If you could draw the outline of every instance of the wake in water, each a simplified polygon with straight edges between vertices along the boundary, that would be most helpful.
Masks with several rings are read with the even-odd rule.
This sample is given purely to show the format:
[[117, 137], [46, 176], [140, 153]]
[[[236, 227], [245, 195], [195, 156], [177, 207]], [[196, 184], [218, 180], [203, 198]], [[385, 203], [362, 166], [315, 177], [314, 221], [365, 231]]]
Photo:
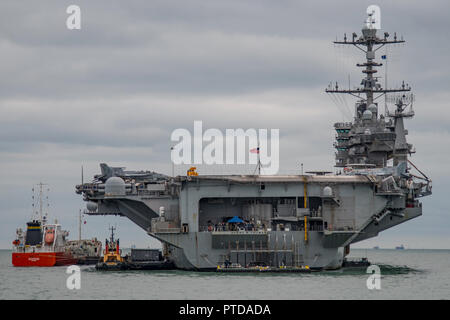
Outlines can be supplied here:
[[[338, 270], [325, 270], [309, 274], [293, 273], [272, 273], [268, 272], [260, 273], [241, 273], [237, 272], [232, 274], [223, 274], [211, 271], [212, 272], [201, 272], [177, 270], [159, 270], [125, 271], [99, 271], [92, 267], [83, 268], [84, 271], [103, 274], [140, 275], [138, 274], [147, 275], [156, 275], [171, 276], [204, 277], [231, 277], [235, 276], [256, 277], [286, 277], [309, 276], [350, 276], [367, 275], [367, 267], [344, 267]], [[422, 273], [425, 271], [412, 268], [405, 265], [401, 266], [374, 263], [371, 265], [376, 265], [380, 267], [381, 275], [402, 275], [409, 274]]]
[[[401, 266], [385, 264], [372, 263], [372, 265], [376, 265], [380, 267], [381, 275], [403, 275], [408, 274], [421, 273], [425, 271], [412, 268], [405, 265]], [[367, 275], [367, 267], [345, 267], [339, 270], [331, 271], [322, 271], [326, 274], [347, 275]]]

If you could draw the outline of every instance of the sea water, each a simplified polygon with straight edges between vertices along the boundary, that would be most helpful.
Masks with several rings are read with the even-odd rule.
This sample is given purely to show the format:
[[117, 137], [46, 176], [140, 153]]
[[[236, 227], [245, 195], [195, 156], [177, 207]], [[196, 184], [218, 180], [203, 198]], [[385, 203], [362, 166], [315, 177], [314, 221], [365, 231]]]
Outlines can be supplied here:
[[367, 282], [369, 275], [367, 269], [327, 271], [306, 274], [302, 273], [270, 274], [247, 273], [243, 274], [226, 274], [210, 272], [172, 271], [96, 271], [94, 266], [81, 266], [80, 281], [80, 289], [68, 289], [66, 282], [70, 274], [66, 273], [67, 267], [49, 267], [23, 268], [11, 266], [11, 250], [0, 250], [0, 299], [185, 299], [274, 299], [278, 300], [305, 299], [450, 299], [450, 250], [389, 250], [385, 249], [373, 250], [353, 249], [349, 257], [367, 257], [371, 263], [379, 266], [381, 271], [380, 288], [368, 289]]

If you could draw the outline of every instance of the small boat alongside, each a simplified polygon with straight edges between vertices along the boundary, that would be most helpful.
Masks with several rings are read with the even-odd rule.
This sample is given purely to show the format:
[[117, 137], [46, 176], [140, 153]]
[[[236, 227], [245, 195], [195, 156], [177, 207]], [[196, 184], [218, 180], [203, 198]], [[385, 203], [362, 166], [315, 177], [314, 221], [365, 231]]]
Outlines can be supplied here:
[[344, 258], [342, 268], [347, 269], [353, 269], [366, 268], [370, 266], [371, 264], [368, 260], [368, 259], [364, 257], [362, 258], [352, 258], [354, 259], [348, 258]]
[[317, 271], [316, 269], [312, 269], [308, 266], [288, 266], [282, 265], [278, 267], [272, 267], [263, 262], [252, 262], [245, 266], [238, 263], [229, 263], [229, 261], [224, 261], [226, 262], [222, 265], [217, 266], [216, 272], [227, 273], [262, 273], [260, 272], [269, 273], [307, 273]]
[[107, 238], [105, 241], [104, 257], [96, 264], [96, 270], [124, 270], [127, 268], [127, 264], [125, 263], [124, 259], [121, 255], [121, 250], [119, 246], [119, 239], [115, 240], [114, 237], [114, 233], [115, 227], [110, 227], [111, 235], [109, 241]]
[[94, 265], [100, 260], [101, 256], [102, 249], [102, 245], [101, 241], [97, 240], [97, 238], [90, 239], [73, 240], [67, 241], [66, 247], [72, 254], [76, 260], [76, 265]]
[[105, 246], [104, 255], [96, 265], [97, 270], [109, 271], [128, 270], [173, 270], [175, 267], [173, 262], [163, 257], [161, 251], [157, 249], [140, 249], [132, 248], [130, 254], [122, 257], [122, 252], [119, 246], [119, 239], [114, 240], [114, 229], [112, 226], [110, 239], [105, 241]]

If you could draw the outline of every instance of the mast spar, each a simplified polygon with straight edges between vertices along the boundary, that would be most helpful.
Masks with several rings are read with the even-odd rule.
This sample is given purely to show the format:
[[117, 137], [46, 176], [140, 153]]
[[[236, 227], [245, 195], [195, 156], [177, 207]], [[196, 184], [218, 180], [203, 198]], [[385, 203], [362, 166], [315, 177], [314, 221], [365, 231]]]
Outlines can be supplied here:
[[[33, 211], [31, 219], [33, 220], [42, 221], [47, 219], [48, 213], [48, 209], [49, 205], [48, 201], [48, 197], [45, 193], [44, 187], [49, 185], [41, 182], [33, 186], [32, 191], [33, 193], [32, 198], [33, 202], [32, 205]], [[47, 189], [47, 193], [49, 191], [48, 187]], [[45, 205], [46, 209], [43, 209]], [[45, 200], [44, 198], [45, 195]]]
[[[336, 141], [334, 145], [337, 150], [336, 157], [336, 167], [345, 167], [352, 164], [365, 165], [380, 167], [386, 167], [388, 159], [394, 159], [394, 165], [406, 160], [407, 154], [414, 152], [411, 145], [406, 142], [406, 131], [403, 124], [403, 118], [410, 117], [412, 113], [404, 113], [405, 102], [414, 100], [412, 94], [406, 96], [406, 93], [411, 91], [411, 87], [403, 81], [399, 88], [387, 88], [387, 81], [384, 89], [378, 81], [378, 77], [373, 76], [378, 72], [377, 68], [383, 65], [375, 60], [376, 52], [381, 48], [387, 45], [404, 43], [403, 37], [399, 40], [395, 32], [392, 40], [388, 32], [384, 32], [383, 38], [378, 37], [377, 32], [380, 28], [380, 9], [376, 6], [370, 6], [367, 11], [368, 17], [364, 24], [360, 35], [353, 32], [350, 40], [345, 33], [343, 41], [334, 41], [334, 44], [354, 46], [365, 54], [365, 62], [355, 64], [362, 69], [363, 77], [360, 87], [344, 89], [340, 87], [337, 82], [328, 86], [326, 93], [348, 94], [358, 98], [355, 108], [354, 122], [346, 122], [336, 123], [335, 127], [337, 132]], [[394, 97], [397, 108], [394, 114], [385, 109], [385, 116], [379, 114], [377, 99], [386, 95], [385, 102], [391, 100], [386, 96], [390, 93], [399, 93], [398, 97]], [[395, 122], [385, 121], [386, 116]]]
[[[399, 40], [396, 33], [394, 33], [394, 40], [389, 40], [390, 36], [388, 32], [384, 32], [384, 37], [380, 39], [377, 35], [377, 30], [374, 26], [375, 22], [373, 15], [368, 15], [368, 20], [363, 27], [362, 31], [362, 35], [358, 37], [357, 33], [353, 32], [351, 41], [347, 39], [347, 35], [344, 33], [344, 41], [334, 41], [334, 44], [348, 45], [352, 45], [362, 51], [366, 54], [366, 62], [362, 63], [357, 63], [356, 66], [363, 67], [362, 73], [366, 75], [361, 82], [362, 87], [354, 89], [340, 89], [337, 81], [334, 86], [330, 84], [326, 91], [328, 93], [344, 93], [352, 95], [362, 100], [362, 94], [366, 95], [365, 101], [368, 106], [374, 103], [378, 98], [387, 93], [402, 92], [407, 92], [411, 90], [411, 88], [403, 82], [401, 88], [390, 89], [386, 88], [382, 88], [374, 74], [379, 70], [375, 69], [382, 66], [384, 64], [375, 62], [375, 52], [386, 45], [404, 43], [403, 38]], [[374, 94], [381, 94], [375, 97]]]

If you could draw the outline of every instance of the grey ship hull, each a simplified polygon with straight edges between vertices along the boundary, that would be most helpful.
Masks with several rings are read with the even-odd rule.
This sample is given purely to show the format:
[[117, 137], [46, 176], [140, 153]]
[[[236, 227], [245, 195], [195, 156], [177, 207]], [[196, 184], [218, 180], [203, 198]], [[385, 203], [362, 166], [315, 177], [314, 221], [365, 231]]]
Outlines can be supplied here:
[[[285, 232], [281, 231], [274, 231], [267, 234], [274, 241], [271, 241], [272, 252], [269, 259], [265, 261], [267, 265], [276, 266], [283, 264], [289, 266], [309, 266], [310, 268], [325, 269], [339, 269], [342, 265], [344, 248], [325, 248], [320, 245], [320, 235], [316, 233], [311, 233], [310, 245], [304, 245], [302, 232], [289, 231]], [[171, 257], [178, 269], [202, 271], [215, 271], [218, 265], [223, 265], [223, 257], [230, 255], [230, 263], [238, 263], [244, 266], [253, 261], [264, 262], [260, 257], [263, 253], [257, 248], [254, 252], [250, 247], [249, 249], [233, 250], [230, 254], [229, 250], [223, 249], [212, 249], [213, 237], [211, 233], [203, 232], [199, 232], [181, 236], [176, 236], [173, 238], [178, 245], [170, 247], [171, 253]], [[283, 250], [283, 238], [294, 239], [295, 246], [290, 241]], [[300, 246], [299, 251], [303, 253], [299, 259], [295, 253], [295, 247]], [[280, 249], [276, 249], [275, 240], [278, 236], [278, 245]]]
[[[382, 177], [362, 175], [306, 176], [215, 176], [179, 177], [158, 182], [143, 183], [139, 185], [127, 184], [119, 178], [117, 186], [108, 180], [105, 184], [87, 184], [76, 187], [91, 204], [91, 215], [117, 214], [127, 217], [164, 244], [164, 254], [175, 263], [177, 268], [191, 270], [209, 270], [223, 264], [226, 260], [243, 265], [253, 262], [261, 262], [273, 266], [307, 266], [320, 269], [335, 269], [341, 267], [347, 245], [378, 235], [381, 231], [421, 215], [422, 211], [420, 202], [415, 200], [406, 207], [408, 195], [398, 190], [383, 189], [380, 184]], [[250, 230], [223, 230], [218, 228], [221, 222], [233, 216], [240, 216], [250, 221], [259, 221], [259, 226]]]

